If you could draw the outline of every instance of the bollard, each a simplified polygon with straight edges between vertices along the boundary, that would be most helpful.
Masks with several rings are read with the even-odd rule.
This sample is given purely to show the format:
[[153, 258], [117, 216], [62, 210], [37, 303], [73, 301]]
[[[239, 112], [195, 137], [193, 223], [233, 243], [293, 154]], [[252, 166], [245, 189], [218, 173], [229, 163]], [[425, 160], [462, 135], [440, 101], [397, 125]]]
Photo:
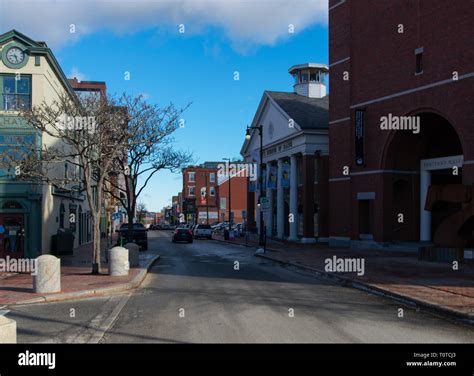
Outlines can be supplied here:
[[109, 253], [109, 275], [114, 276], [124, 276], [128, 275], [130, 266], [129, 265], [129, 252], [127, 248], [117, 246], [112, 248], [108, 251]]
[[17, 342], [17, 333], [16, 322], [13, 320], [9, 319], [4, 316], [0, 316], [0, 344], [16, 344]]
[[129, 253], [129, 263], [130, 267], [138, 267], [139, 265], [139, 254], [140, 246], [134, 243], [128, 243], [124, 245], [124, 248], [128, 249]]
[[56, 293], [61, 291], [61, 276], [60, 259], [52, 255], [42, 255], [36, 258], [36, 275], [33, 275], [33, 289], [35, 293]]

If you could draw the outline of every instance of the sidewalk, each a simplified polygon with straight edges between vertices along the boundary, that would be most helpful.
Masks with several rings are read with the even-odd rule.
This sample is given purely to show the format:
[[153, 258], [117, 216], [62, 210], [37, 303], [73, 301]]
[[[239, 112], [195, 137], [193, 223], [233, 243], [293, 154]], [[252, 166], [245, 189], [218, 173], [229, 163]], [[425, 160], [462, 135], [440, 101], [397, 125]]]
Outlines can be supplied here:
[[138, 287], [142, 282], [151, 266], [160, 257], [157, 253], [152, 251], [140, 252], [139, 261], [139, 267], [131, 268], [128, 276], [114, 277], [108, 275], [108, 265], [105, 261], [105, 251], [110, 248], [105, 239], [102, 239], [102, 252], [101, 275], [91, 275], [92, 244], [86, 244], [76, 249], [73, 256], [61, 256], [61, 292], [52, 294], [37, 294], [32, 291], [32, 282], [33, 278], [30, 274], [6, 273], [0, 273], [0, 305], [26, 304], [74, 299], [97, 296], [128, 290]]
[[[270, 239], [267, 242], [267, 252], [258, 256], [289, 265], [309, 270], [328, 277], [335, 278], [347, 285], [374, 293], [412, 305], [419, 306], [436, 313], [450, 316], [469, 323], [474, 324], [474, 264], [470, 263], [459, 264], [459, 270], [455, 271], [450, 263], [442, 263], [422, 261], [418, 261], [417, 256], [412, 253], [394, 252], [395, 251], [353, 250], [345, 248], [331, 248], [326, 245], [318, 244], [303, 244], [274, 241]], [[331, 259], [335, 256], [339, 258], [360, 258], [365, 260], [365, 273], [360, 277], [357, 273], [325, 272], [326, 259]], [[257, 248], [258, 242], [255, 235], [246, 243], [245, 238], [237, 238], [229, 243], [246, 245]], [[216, 240], [224, 241], [222, 237], [215, 235]]]

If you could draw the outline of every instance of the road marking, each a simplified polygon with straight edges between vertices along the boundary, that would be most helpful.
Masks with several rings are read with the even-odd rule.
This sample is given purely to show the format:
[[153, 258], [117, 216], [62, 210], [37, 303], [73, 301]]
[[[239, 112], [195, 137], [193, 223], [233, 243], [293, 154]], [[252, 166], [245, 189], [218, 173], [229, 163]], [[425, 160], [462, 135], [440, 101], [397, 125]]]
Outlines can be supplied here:
[[[99, 343], [105, 334], [111, 327], [128, 301], [132, 293], [126, 293], [128, 294], [117, 296], [112, 296], [103, 306], [102, 312], [97, 315], [87, 324], [85, 328], [74, 334], [70, 335], [65, 338], [65, 343]], [[106, 309], [115, 304], [115, 306], [111, 313], [107, 315], [110, 309]]]

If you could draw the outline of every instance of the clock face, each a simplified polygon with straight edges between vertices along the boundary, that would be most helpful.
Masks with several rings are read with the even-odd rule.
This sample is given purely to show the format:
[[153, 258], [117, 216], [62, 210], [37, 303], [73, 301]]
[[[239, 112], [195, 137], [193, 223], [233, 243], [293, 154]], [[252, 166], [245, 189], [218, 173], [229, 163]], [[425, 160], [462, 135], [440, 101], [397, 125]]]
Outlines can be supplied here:
[[7, 52], [6, 56], [8, 61], [12, 64], [21, 64], [25, 58], [25, 54], [24, 53], [20, 48], [16, 47], [11, 47]]

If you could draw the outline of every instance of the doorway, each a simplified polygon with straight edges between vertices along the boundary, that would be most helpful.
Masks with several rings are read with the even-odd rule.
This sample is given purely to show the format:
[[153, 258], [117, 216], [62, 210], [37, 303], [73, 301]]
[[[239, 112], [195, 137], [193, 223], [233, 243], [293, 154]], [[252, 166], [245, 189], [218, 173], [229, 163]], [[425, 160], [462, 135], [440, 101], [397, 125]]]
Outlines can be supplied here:
[[25, 237], [24, 228], [24, 214], [11, 214], [0, 214], [0, 257], [5, 258], [7, 256], [18, 259], [24, 257], [24, 241]]

